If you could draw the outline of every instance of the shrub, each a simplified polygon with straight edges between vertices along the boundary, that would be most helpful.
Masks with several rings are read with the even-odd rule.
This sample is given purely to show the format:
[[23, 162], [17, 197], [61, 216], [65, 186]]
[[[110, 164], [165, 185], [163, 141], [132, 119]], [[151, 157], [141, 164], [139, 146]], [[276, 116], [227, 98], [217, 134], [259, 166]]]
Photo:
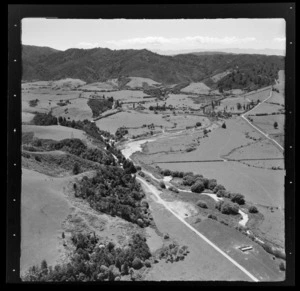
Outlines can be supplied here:
[[189, 175], [185, 175], [183, 178], [183, 180], [182, 184], [186, 186], [190, 186], [194, 184], [196, 181], [197, 177], [196, 177], [192, 174], [187, 174]]
[[217, 220], [217, 217], [215, 215], [211, 214], [210, 215], [209, 213], [208, 218], [215, 220]]
[[162, 181], [161, 180], [159, 184], [161, 188], [165, 189], [166, 187], [164, 182]]
[[220, 184], [217, 184], [213, 190], [214, 193], [216, 193], [220, 190], [226, 190], [224, 186]]
[[230, 196], [232, 202], [237, 203], [240, 205], [241, 205], [245, 204], [245, 200], [243, 195], [238, 193], [234, 193], [233, 195], [233, 192]]
[[143, 267], [143, 265], [142, 261], [138, 258], [137, 257], [133, 260], [132, 265], [132, 267], [137, 270]]
[[279, 265], [279, 269], [282, 271], [285, 271], [286, 269], [286, 264], [283, 262], [282, 261]]
[[172, 172], [168, 169], [164, 170], [163, 169], [162, 174], [165, 176], [171, 176]]
[[215, 205], [215, 208], [220, 211], [221, 211], [222, 204], [225, 202], [223, 200], [219, 200]]
[[208, 187], [207, 188], [211, 190], [215, 190], [213, 189], [217, 186], [217, 182], [216, 179], [209, 179], [208, 182]]
[[80, 173], [80, 168], [78, 163], [76, 161], [73, 167], [73, 170], [72, 171], [74, 175], [76, 175]]
[[138, 173], [141, 177], [145, 177], [145, 176], [144, 172], [140, 171]]
[[149, 268], [150, 266], [151, 268], [151, 262], [149, 260], [145, 260], [145, 266]]
[[169, 190], [176, 193], [179, 193], [179, 190], [173, 186], [171, 186], [170, 185]]
[[237, 204], [228, 202], [224, 202], [221, 206], [221, 212], [224, 214], [231, 214], [235, 215], [238, 214], [239, 208]]
[[196, 204], [198, 206], [202, 208], [208, 208], [207, 205], [207, 203], [203, 201], [199, 200]]
[[250, 214], [251, 213], [258, 213], [258, 209], [254, 206], [250, 206], [248, 210]]
[[39, 162], [41, 162], [41, 158], [39, 156], [35, 156], [35, 160]]
[[201, 122], [197, 122], [196, 125], [196, 127], [200, 127], [202, 125]]
[[202, 181], [198, 180], [199, 181], [195, 181], [197, 182], [191, 186], [191, 191], [196, 193], [200, 193], [203, 192], [204, 188], [205, 190], [204, 183]]

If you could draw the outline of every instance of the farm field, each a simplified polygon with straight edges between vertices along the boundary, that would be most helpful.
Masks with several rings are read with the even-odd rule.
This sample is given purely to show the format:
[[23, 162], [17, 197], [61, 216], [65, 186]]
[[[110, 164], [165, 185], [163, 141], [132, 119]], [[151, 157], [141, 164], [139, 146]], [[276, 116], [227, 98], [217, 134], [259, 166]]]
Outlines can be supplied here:
[[[280, 114], [280, 115], [257, 116], [251, 116], [251, 119], [253, 119], [253, 124], [258, 127], [264, 132], [268, 134], [284, 134], [285, 115], [284, 114]], [[274, 127], [274, 122], [276, 122], [278, 123], [278, 127], [276, 130]]]
[[66, 118], [68, 120], [82, 120], [86, 119], [91, 120], [93, 116], [92, 111], [88, 104], [87, 103], [88, 100], [83, 98], [79, 98], [70, 101], [71, 104], [68, 104], [64, 106], [57, 106], [52, 110], [52, 114], [57, 117], [61, 116], [62, 117]]
[[[259, 106], [255, 108], [252, 110], [251, 111], [248, 116], [265, 113], [269, 115], [273, 113], [275, 113], [277, 114], [283, 111], [285, 109], [282, 106], [274, 104], [271, 104], [266, 102], [264, 103], [263, 103]], [[270, 100], [269, 98], [268, 102]]]
[[68, 138], [78, 138], [83, 140], [87, 139], [83, 131], [76, 129], [57, 125], [45, 126], [27, 125], [23, 125], [22, 128], [22, 132], [32, 132], [34, 133], [34, 137], [41, 139], [47, 139], [60, 140]]
[[219, 73], [211, 77], [211, 80], [214, 82], [216, 82], [220, 80], [229, 74], [230, 74], [230, 71], [226, 71]]
[[33, 113], [23, 112], [22, 111], [21, 119], [23, 123], [27, 123], [31, 121], [33, 119], [34, 115]]
[[132, 110], [130, 111], [125, 111], [96, 121], [96, 125], [102, 130], [108, 131], [114, 134], [118, 128], [123, 126], [135, 128], [139, 128], [146, 124], [148, 125], [154, 123], [154, 125], [171, 127], [173, 125], [166, 121], [158, 115], [151, 113], [140, 113]]
[[157, 86], [161, 84], [149, 78], [135, 77], [129, 77], [130, 81], [127, 83], [126, 84], [127, 87], [132, 88], [142, 88], [144, 87], [144, 83], [149, 86]]
[[257, 101], [259, 100], [261, 102], [268, 98], [270, 95], [271, 87], [267, 87], [256, 91], [247, 93], [243, 95], [246, 99], [247, 100], [252, 101], [256, 104]]

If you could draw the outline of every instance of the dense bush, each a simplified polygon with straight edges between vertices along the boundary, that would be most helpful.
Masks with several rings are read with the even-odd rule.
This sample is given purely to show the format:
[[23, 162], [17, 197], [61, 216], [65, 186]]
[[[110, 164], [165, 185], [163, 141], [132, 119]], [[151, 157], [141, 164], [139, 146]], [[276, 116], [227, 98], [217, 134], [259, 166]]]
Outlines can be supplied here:
[[48, 266], [45, 260], [41, 263], [41, 266], [32, 266], [23, 277], [23, 281], [42, 281], [46, 282], [77, 281], [102, 281], [107, 280], [111, 281], [120, 280], [120, 275], [127, 275], [131, 267], [136, 266], [138, 260], [141, 264], [142, 260], [146, 260], [150, 258], [151, 254], [145, 238], [138, 234], [134, 234], [131, 239], [129, 244], [123, 248], [117, 247], [112, 243], [106, 243], [100, 248], [98, 243], [99, 239], [96, 235], [79, 233], [72, 235], [71, 240], [75, 247], [74, 251], [70, 256], [70, 262], [60, 265], [56, 265], [53, 269], [52, 266]]
[[121, 127], [119, 128], [118, 128], [115, 134], [117, 140], [119, 140], [123, 138], [123, 135], [124, 137], [127, 133], [128, 135], [128, 130], [126, 128], [122, 127]]
[[215, 220], [217, 220], [217, 217], [215, 215], [211, 214], [210, 215], [209, 213], [208, 218]]
[[103, 112], [112, 108], [113, 102], [111, 99], [89, 99], [87, 103], [91, 109], [93, 114], [93, 117], [97, 117], [98, 116]]
[[58, 121], [56, 117], [52, 116], [51, 112], [47, 113], [49, 114], [41, 113], [36, 113], [36, 114], [33, 119], [33, 123], [36, 125], [57, 125], [58, 123]]
[[74, 175], [76, 175], [80, 173], [80, 167], [78, 163], [76, 162], [73, 167], [73, 170], [72, 171]]
[[137, 224], [142, 227], [149, 226], [151, 218], [149, 210], [142, 207], [141, 202], [145, 195], [142, 191], [139, 184], [136, 182], [135, 178], [121, 168], [112, 166], [102, 166], [101, 170], [98, 170], [95, 177], [91, 178], [83, 177], [76, 192], [77, 196], [87, 200], [93, 208], [100, 212], [107, 213], [113, 216], [118, 216], [126, 220]]

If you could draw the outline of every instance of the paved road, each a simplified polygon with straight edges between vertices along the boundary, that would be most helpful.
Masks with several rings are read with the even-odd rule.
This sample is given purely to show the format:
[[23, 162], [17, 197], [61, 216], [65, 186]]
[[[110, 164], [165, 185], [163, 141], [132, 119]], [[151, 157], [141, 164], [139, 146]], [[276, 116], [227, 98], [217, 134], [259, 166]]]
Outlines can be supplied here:
[[157, 201], [161, 204], [169, 211], [178, 219], [183, 223], [203, 240], [211, 246], [218, 252], [221, 254], [233, 264], [249, 277], [252, 281], [256, 282], [260, 281], [237, 262], [228, 255], [212, 242], [206, 237], [194, 228], [189, 224], [182, 218], [171, 209], [160, 196], [158, 191], [154, 185], [148, 184], [145, 180], [140, 177], [136, 178], [157, 198]]

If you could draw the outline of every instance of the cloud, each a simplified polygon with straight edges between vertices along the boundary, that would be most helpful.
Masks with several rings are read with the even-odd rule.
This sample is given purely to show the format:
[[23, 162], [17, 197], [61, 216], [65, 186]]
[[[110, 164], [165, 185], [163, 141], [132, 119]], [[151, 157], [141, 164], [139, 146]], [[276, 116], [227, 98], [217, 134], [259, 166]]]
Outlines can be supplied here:
[[157, 46], [166, 45], [164, 46], [171, 45], [185, 45], [183, 46], [192, 45], [197, 45], [202, 44], [206, 45], [209, 44], [228, 45], [246, 43], [252, 42], [256, 40], [256, 38], [252, 37], [239, 38], [235, 37], [225, 37], [217, 38], [219, 37], [196, 36], [190, 36], [179, 38], [167, 38], [163, 37], [149, 36], [150, 37], [134, 38], [120, 40], [116, 40], [106, 41], [107, 44], [112, 45], [118, 47], [136, 46], [144, 45]]
[[273, 39], [273, 41], [280, 42], [285, 42], [286, 40], [286, 38], [284, 37], [277, 37]]
[[76, 45], [75, 46], [75, 47], [80, 48], [86, 48], [84, 49], [99, 47], [99, 44], [97, 43], [81, 42]]

